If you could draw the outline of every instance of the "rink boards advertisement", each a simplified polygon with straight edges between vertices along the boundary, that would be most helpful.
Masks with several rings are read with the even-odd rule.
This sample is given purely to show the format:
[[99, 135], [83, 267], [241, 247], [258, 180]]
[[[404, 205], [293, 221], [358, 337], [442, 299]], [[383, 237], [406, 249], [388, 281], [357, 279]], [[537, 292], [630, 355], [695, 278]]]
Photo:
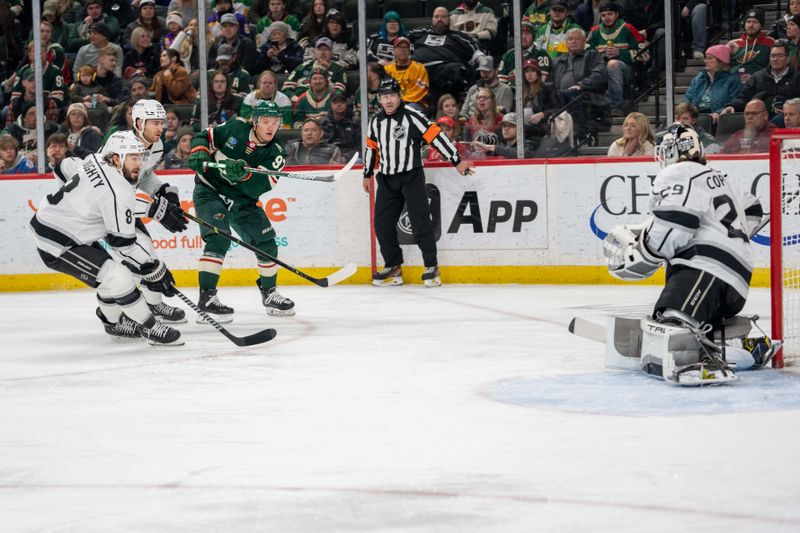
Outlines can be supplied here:
[[[584, 159], [480, 162], [473, 176], [461, 176], [448, 164], [426, 168], [429, 198], [443, 273], [450, 272], [450, 282], [490, 282], [601, 283], [614, 281], [605, 272], [601, 240], [614, 225], [641, 221], [648, 213], [648, 193], [659, 168], [651, 159], [590, 158]], [[367, 282], [371, 266], [369, 197], [362, 189], [361, 170], [353, 170], [334, 183], [282, 179], [275, 190], [261, 197], [260, 203], [276, 230], [280, 257], [294, 266], [309, 269], [314, 275], [353, 261], [361, 267], [351, 282]], [[46, 288], [49, 271], [42, 263], [25, 228], [42, 198], [58, 189], [59, 182], [49, 175], [0, 176], [2, 219], [0, 273], [3, 290]], [[158, 254], [176, 274], [178, 282], [196, 283], [195, 271], [203, 243], [195, 223], [184, 233], [170, 234], [156, 222], [146, 221]], [[768, 163], [766, 155], [716, 159], [709, 163], [724, 172], [739, 185], [755, 194], [768, 212]], [[249, 251], [233, 246], [226, 259], [223, 279], [233, 284], [252, 282], [255, 259]], [[414, 244], [409, 221], [404, 211], [397, 228], [407, 266], [421, 266], [421, 255]], [[192, 211], [193, 176], [173, 171], [161, 177], [179, 188], [184, 208]], [[758, 268], [768, 265], [768, 229], [754, 239]], [[281, 283], [294, 283], [294, 277], [282, 271]], [[756, 275], [754, 284], [765, 277]]]

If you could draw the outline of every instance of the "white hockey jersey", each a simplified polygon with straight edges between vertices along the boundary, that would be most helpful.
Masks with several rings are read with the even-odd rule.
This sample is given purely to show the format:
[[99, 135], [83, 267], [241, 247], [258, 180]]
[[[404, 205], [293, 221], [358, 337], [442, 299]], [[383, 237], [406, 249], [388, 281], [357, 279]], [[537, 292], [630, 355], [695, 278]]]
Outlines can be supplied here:
[[646, 229], [645, 244], [649, 252], [673, 265], [683, 265], [709, 273], [733, 287], [743, 297], [747, 298], [753, 265], [753, 256], [749, 236], [761, 219], [763, 212], [759, 201], [752, 195], [741, 190], [722, 171], [694, 162], [686, 161], [671, 165], [659, 172], [654, 181], [650, 197], [652, 220]]
[[[164, 156], [163, 142], [159, 139], [146, 150], [142, 157], [142, 163], [137, 184], [137, 188], [152, 197], [155, 192], [164, 184], [154, 172]], [[138, 199], [134, 216], [139, 217], [146, 217], [150, 204], [146, 199]], [[106, 144], [100, 150], [98, 155], [102, 158], [107, 154]]]
[[66, 183], [56, 192], [47, 196], [42, 200], [30, 226], [38, 248], [54, 256], [59, 256], [72, 247], [79, 245], [89, 245], [102, 239], [106, 241], [124, 260], [136, 268], [155, 260], [146, 249], [136, 244], [135, 224], [136, 188], [124, 178], [120, 171], [104, 162], [99, 155], [93, 154], [82, 160], [78, 158], [68, 158], [63, 161], [60, 168], [63, 176], [67, 177]]

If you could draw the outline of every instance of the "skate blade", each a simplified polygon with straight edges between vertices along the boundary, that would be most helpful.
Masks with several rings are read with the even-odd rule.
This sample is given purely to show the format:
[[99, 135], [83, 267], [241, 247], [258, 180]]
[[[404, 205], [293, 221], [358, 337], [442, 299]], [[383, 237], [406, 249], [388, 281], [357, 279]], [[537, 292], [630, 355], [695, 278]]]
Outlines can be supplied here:
[[782, 346], [782, 340], [772, 341], [770, 348], [762, 364], [756, 368], [764, 368], [769, 366], [772, 360], [776, 354]]
[[436, 287], [438, 287], [442, 285], [440, 278], [436, 278], [427, 280], [423, 280], [424, 285], [429, 288]]
[[145, 340], [140, 336], [133, 337], [135, 336], [126, 337], [115, 335], [107, 334], [114, 343], [124, 344], [137, 343]]
[[[219, 323], [223, 324], [232, 322], [234, 317], [233, 314], [218, 315], [210, 313], [207, 313], [210, 317]], [[209, 324], [202, 316], [198, 315], [196, 319], [196, 324]]]
[[373, 280], [372, 283], [375, 286], [396, 286], [403, 285], [403, 281], [402, 278], [389, 278], [382, 280]]
[[188, 321], [186, 317], [184, 317], [180, 319], [168, 319], [168, 318], [156, 315], [156, 319], [160, 322], [166, 324], [180, 324], [187, 323]]
[[701, 386], [714, 386], [734, 382], [738, 380], [738, 376], [730, 370], [724, 375], [719, 370], [697, 370], [684, 372], [665, 381], [674, 385], [694, 387]]
[[170, 343], [164, 343], [153, 341], [148, 339], [148, 343], [152, 346], [160, 347], [164, 347], [181, 346], [185, 344], [184, 339], [180, 338]]
[[266, 308], [266, 313], [271, 316], [284, 316], [282, 317], [294, 316], [296, 313], [294, 309], [285, 310], [281, 310], [270, 308]]

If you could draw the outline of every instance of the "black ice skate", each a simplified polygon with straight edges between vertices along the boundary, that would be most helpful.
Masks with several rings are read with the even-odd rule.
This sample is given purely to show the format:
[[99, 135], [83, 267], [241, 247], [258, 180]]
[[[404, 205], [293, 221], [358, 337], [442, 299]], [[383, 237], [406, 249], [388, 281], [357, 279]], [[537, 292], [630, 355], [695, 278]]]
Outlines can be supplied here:
[[389, 286], [402, 285], [403, 283], [401, 266], [398, 266], [391, 267], [386, 267], [374, 273], [373, 274], [373, 285], [378, 286]]
[[148, 320], [138, 327], [139, 334], [148, 341], [151, 345], [164, 346], [178, 346], [184, 344], [179, 331], [171, 327], [156, 320], [155, 316], [151, 316]]
[[291, 299], [284, 297], [278, 293], [275, 287], [266, 290], [261, 288], [261, 280], [259, 279], [257, 283], [262, 296], [262, 302], [265, 307], [268, 314], [278, 316], [291, 316], [295, 315], [295, 304]]
[[177, 307], [171, 306], [163, 302], [161, 302], [156, 305], [148, 305], [151, 311], [160, 322], [170, 324], [178, 324], [187, 322], [185, 311]]
[[[234, 309], [223, 304], [219, 300], [217, 296], [217, 289], [208, 289], [206, 290], [201, 290], [198, 305], [202, 310], [208, 314], [219, 323], [230, 323], [233, 319]], [[196, 323], [203, 324], [207, 322], [201, 316], [197, 316]]]
[[426, 267], [421, 277], [423, 282], [426, 287], [436, 287], [441, 286], [440, 273], [438, 266], [433, 266], [431, 267]]
[[137, 340], [141, 338], [137, 330], [138, 325], [123, 314], [120, 317], [119, 321], [115, 323], [110, 322], [104, 315], [99, 307], [96, 310], [96, 314], [103, 324], [106, 333], [118, 339], [127, 341], [132, 340]]

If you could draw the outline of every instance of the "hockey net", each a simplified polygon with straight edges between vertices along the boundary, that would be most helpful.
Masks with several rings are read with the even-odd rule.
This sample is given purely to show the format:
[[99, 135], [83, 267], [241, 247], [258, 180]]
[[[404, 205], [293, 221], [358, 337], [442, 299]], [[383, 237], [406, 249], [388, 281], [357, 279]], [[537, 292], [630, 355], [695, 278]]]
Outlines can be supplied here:
[[776, 130], [772, 138], [770, 153], [770, 265], [772, 320], [772, 337], [783, 341], [783, 348], [774, 361], [774, 366], [781, 367], [785, 364], [800, 364], [800, 130]]

